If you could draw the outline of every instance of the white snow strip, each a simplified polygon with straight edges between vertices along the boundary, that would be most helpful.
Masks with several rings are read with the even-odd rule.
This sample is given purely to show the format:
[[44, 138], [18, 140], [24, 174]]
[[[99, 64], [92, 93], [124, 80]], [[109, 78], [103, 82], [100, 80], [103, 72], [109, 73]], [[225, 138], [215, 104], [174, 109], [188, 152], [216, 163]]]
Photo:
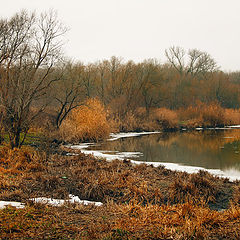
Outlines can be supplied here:
[[77, 196], [71, 195], [70, 193], [69, 198], [70, 198], [69, 200], [57, 199], [47, 198], [45, 197], [33, 198], [29, 200], [39, 203], [47, 204], [55, 206], [60, 206], [64, 204], [65, 203], [77, 203], [85, 205], [89, 205], [91, 204], [97, 206], [101, 206], [102, 204], [101, 202], [97, 202], [84, 200], [79, 200], [81, 199]]
[[24, 208], [25, 206], [25, 204], [20, 202], [16, 202], [6, 201], [0, 201], [0, 209], [1, 209], [7, 206], [12, 206], [18, 208]]
[[154, 134], [161, 133], [158, 131], [154, 131], [156, 132], [136, 132], [120, 133], [111, 133], [110, 136], [112, 138], [108, 139], [108, 141], [112, 141], [120, 139], [120, 138], [133, 137], [144, 135]]
[[[28, 199], [37, 203], [39, 203], [48, 204], [54, 206], [60, 206], [64, 204], [65, 203], [77, 203], [85, 205], [91, 205], [100, 206], [104, 204], [100, 202], [89, 201], [87, 200], [79, 200], [81, 199], [77, 196], [71, 195], [70, 193], [69, 198], [71, 199], [67, 200], [59, 199], [55, 199], [43, 197]], [[1, 209], [7, 206], [12, 206], [18, 208], [24, 208], [25, 206], [25, 204], [20, 202], [2, 201], [0, 201], [0, 209]]]
[[[154, 167], [163, 166], [170, 170], [177, 171], [181, 171], [186, 172], [190, 174], [199, 172], [201, 170], [207, 171], [215, 176], [226, 178], [229, 178], [230, 181], [240, 180], [240, 171], [239, 174], [233, 173], [232, 171], [226, 170], [223, 171], [219, 169], [208, 169], [201, 167], [190, 166], [182, 165], [174, 163], [160, 162], [152, 162], [136, 161], [128, 159], [133, 163], [136, 164], [141, 164], [143, 163], [149, 165], [153, 165]], [[109, 161], [110, 161], [118, 159], [118, 160], [122, 160], [130, 158], [136, 158], [143, 155], [142, 153], [138, 152], [118, 152], [115, 154], [108, 154], [103, 151], [82, 150], [83, 153], [87, 154], [91, 154], [95, 156], [96, 157], [104, 158]]]
[[131, 160], [132, 163], [136, 164], [140, 164], [144, 163], [148, 165], [153, 165], [154, 167], [163, 166], [167, 169], [175, 171], [179, 171], [186, 172], [190, 174], [199, 172], [201, 170], [206, 171], [212, 174], [212, 175], [224, 178], [229, 178], [230, 181], [240, 180], [240, 171], [238, 171], [235, 169], [228, 169], [221, 171], [223, 170], [217, 169], [207, 169], [202, 167], [188, 166], [178, 164], [174, 163], [158, 162], [149, 162], [137, 161]]
[[231, 128], [229, 127], [217, 127], [213, 128], [205, 128], [208, 130], [231, 130]]
[[71, 145], [66, 147], [69, 147], [73, 149], [79, 149], [79, 150], [88, 148], [90, 146], [96, 146], [96, 143], [81, 143], [77, 145]]
[[224, 174], [230, 178], [230, 180], [234, 181], [235, 180], [240, 180], [240, 171], [234, 168], [227, 168], [226, 170], [225, 168], [223, 172], [226, 173]]
[[[139, 152], [125, 152], [109, 151], [91, 150], [81, 150], [84, 154], [89, 155], [91, 154], [92, 155], [99, 158], [106, 158], [106, 160], [110, 161], [118, 159], [119, 160], [123, 160], [127, 158], [138, 158], [138, 157], [143, 155], [143, 153]], [[113, 152], [116, 154], [110, 154], [107, 152]]]
[[[240, 125], [234, 125], [232, 126], [220, 127], [210, 128], [206, 128], [208, 130], [231, 130], [233, 128], [240, 128]], [[204, 129], [204, 128], [198, 127], [194, 129], [198, 130], [199, 130], [199, 131]]]
[[228, 126], [228, 128], [240, 128], [240, 125], [234, 125], [232, 126]]

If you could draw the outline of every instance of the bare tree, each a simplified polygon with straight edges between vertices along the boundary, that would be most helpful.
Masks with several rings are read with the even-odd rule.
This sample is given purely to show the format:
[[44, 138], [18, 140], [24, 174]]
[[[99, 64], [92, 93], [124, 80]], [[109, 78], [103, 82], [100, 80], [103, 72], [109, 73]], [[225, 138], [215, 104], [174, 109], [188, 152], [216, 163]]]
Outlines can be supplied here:
[[[0, 105], [4, 112], [3, 123], [5, 130], [9, 135], [11, 147], [20, 147], [23, 143], [32, 121], [44, 110], [46, 103], [43, 99], [46, 95], [49, 87], [52, 83], [58, 80], [52, 74], [53, 68], [58, 61], [61, 54], [62, 40], [62, 35], [67, 31], [58, 20], [56, 14], [52, 11], [42, 14], [38, 17], [34, 14], [29, 14], [25, 11], [16, 14], [9, 20], [4, 19], [0, 20]], [[38, 102], [38, 108], [34, 111], [30, 111], [34, 102]], [[22, 132], [23, 138], [19, 139]]]
[[57, 82], [53, 84], [51, 90], [53, 94], [53, 97], [56, 101], [56, 112], [57, 110], [55, 122], [57, 128], [59, 128], [63, 121], [72, 110], [77, 107], [81, 105], [85, 96], [85, 90], [82, 82], [82, 78], [84, 78], [84, 70], [85, 66], [81, 64], [74, 64], [68, 61], [63, 67], [63, 69], [57, 69], [56, 72], [57, 75], [61, 75], [61, 81], [57, 81]]
[[191, 49], [187, 52], [182, 48], [173, 46], [166, 50], [165, 49], [165, 54], [169, 63], [175, 68], [180, 75], [189, 75], [189, 74], [194, 77], [202, 75], [202, 76], [206, 76], [207, 73], [213, 72], [219, 70], [215, 61], [208, 53], [200, 51], [201, 50], [195, 49]]

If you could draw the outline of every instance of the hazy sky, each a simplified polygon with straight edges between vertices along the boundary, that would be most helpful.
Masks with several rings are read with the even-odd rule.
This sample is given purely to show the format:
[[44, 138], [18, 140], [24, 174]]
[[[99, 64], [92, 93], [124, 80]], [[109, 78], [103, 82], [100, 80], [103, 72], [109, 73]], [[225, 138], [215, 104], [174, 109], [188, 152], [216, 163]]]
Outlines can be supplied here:
[[33, 10], [40, 12], [47, 10], [51, 8], [57, 10], [60, 20], [70, 29], [66, 36], [67, 40], [65, 47], [66, 54], [74, 59], [86, 62], [91, 62], [108, 58], [112, 56], [120, 56], [127, 60], [139, 61], [149, 58], [156, 58], [163, 62], [165, 61], [164, 50], [172, 46], [180, 46], [186, 49], [195, 48], [209, 53], [225, 71], [232, 70], [240, 70], [240, 0], [6, 0], [0, 9], [0, 16], [5, 17], [11, 16], [16, 12], [22, 9]]

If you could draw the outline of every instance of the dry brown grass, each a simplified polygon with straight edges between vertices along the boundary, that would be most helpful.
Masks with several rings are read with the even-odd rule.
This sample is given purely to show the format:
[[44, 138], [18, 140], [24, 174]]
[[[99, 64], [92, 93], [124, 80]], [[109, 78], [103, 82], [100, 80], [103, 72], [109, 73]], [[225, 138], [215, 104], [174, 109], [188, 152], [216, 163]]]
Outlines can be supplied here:
[[240, 122], [240, 115], [239, 110], [230, 109], [226, 109], [222, 108], [219, 104], [215, 103], [206, 104], [199, 102], [194, 106], [190, 106], [186, 108], [178, 110], [178, 113], [179, 120], [181, 123], [182, 121], [184, 126], [189, 128], [200, 127], [215, 127], [234, 124], [239, 124]]
[[159, 109], [154, 109], [152, 113], [151, 114], [150, 119], [151, 119], [157, 123], [161, 128], [166, 129], [176, 129], [178, 126], [178, 117], [176, 112], [172, 110], [164, 108], [157, 108]]
[[144, 205], [134, 200], [127, 204], [117, 204], [109, 202], [101, 207], [74, 205], [66, 205], [58, 208], [45, 206], [38, 204], [29, 204], [26, 208], [22, 209], [7, 208], [0, 211], [0, 233], [2, 239], [89, 239], [110, 239], [114, 240], [127, 239], [144, 239], [142, 240], [154, 239], [239, 239], [240, 235], [240, 210], [239, 206], [232, 206], [227, 210], [219, 212], [210, 209], [203, 205], [196, 205], [190, 201], [184, 204], [170, 205], [163, 205], [149, 204]]
[[85, 105], [79, 107], [73, 110], [67, 118], [62, 124], [60, 130], [62, 136], [65, 141], [75, 142], [88, 141], [98, 141], [108, 137], [110, 132], [110, 128], [109, 124], [107, 120], [107, 112], [101, 102], [97, 99], [88, 99]]
[[224, 109], [224, 115], [225, 121], [225, 125], [236, 125], [240, 124], [240, 109]]
[[[118, 161], [108, 162], [103, 159], [96, 159], [91, 156], [86, 156], [78, 151], [71, 151], [79, 156], [61, 156], [56, 154], [47, 159], [31, 149], [11, 150], [4, 147], [0, 153], [1, 178], [0, 182], [1, 190], [1, 200], [23, 201], [33, 197], [40, 197], [67, 198], [70, 193], [78, 196], [82, 199], [101, 201], [105, 203], [102, 207], [76, 205], [66, 205], [59, 208], [29, 203], [26, 208], [22, 209], [7, 208], [0, 211], [0, 236], [4, 239], [131, 239], [227, 239], [238, 239], [240, 223], [239, 192], [239, 182], [232, 183], [227, 180], [217, 178], [205, 172], [190, 175], [186, 173], [173, 172], [162, 167], [157, 168], [143, 164], [134, 165], [127, 161]], [[220, 212], [210, 209], [209, 205], [212, 209], [227, 209]], [[234, 202], [230, 206], [230, 201]]]

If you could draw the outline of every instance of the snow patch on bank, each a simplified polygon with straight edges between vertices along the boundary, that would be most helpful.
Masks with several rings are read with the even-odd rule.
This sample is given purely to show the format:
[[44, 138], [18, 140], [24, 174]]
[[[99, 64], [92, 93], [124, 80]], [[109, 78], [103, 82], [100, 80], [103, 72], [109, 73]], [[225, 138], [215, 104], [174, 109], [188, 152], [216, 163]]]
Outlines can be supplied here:
[[223, 171], [219, 169], [208, 169], [201, 167], [190, 166], [182, 165], [174, 163], [158, 162], [149, 162], [137, 161], [131, 160], [132, 163], [137, 164], [143, 164], [152, 165], [155, 167], [163, 166], [167, 169], [174, 171], [179, 171], [186, 172], [190, 174], [194, 173], [198, 173], [201, 170], [206, 171], [210, 173], [215, 176], [226, 178], [229, 178], [230, 181], [240, 180], [240, 171], [238, 171], [235, 169], [227, 169]]
[[18, 208], [24, 208], [25, 206], [25, 204], [20, 202], [16, 202], [6, 201], [0, 201], [0, 209], [5, 208], [5, 207], [10, 206]]
[[240, 125], [234, 125], [232, 126], [227, 126], [230, 128], [240, 128]]
[[190, 174], [199, 172], [201, 170], [206, 171], [216, 176], [225, 178], [229, 178], [230, 181], [240, 180], [240, 172], [234, 169], [227, 169], [223, 171], [219, 169], [208, 169], [201, 167], [190, 166], [177, 164], [178, 163], [158, 162], [152, 162], [138, 161], [128, 159], [130, 158], [137, 158], [144, 155], [140, 152], [122, 152], [112, 151], [90, 150], [85, 150], [85, 147], [81, 147], [86, 145], [79, 144], [81, 145], [79, 145], [71, 146], [71, 148], [75, 149], [79, 149], [85, 154], [90, 154], [96, 157], [100, 158], [104, 158], [108, 161], [117, 160], [122, 160], [127, 159], [131, 161], [132, 163], [137, 164], [142, 164], [153, 165], [154, 167], [163, 166], [167, 169], [175, 171], [179, 171], [186, 172]]
[[34, 198], [30, 199], [30, 200], [35, 202], [38, 203], [48, 204], [54, 206], [60, 206], [64, 204], [65, 203], [76, 203], [86, 205], [91, 205], [91, 204], [96, 206], [100, 206], [104, 203], [91, 201], [85, 200], [79, 200], [81, 199], [77, 196], [71, 195], [70, 193], [69, 198], [70, 198], [69, 200], [57, 199], [48, 198], [44, 197]]
[[120, 139], [120, 138], [135, 137], [143, 135], [147, 135], [160, 133], [159, 131], [156, 131], [152, 132], [136, 132], [120, 133], [111, 133], [110, 136], [112, 138], [108, 139], [108, 141], [112, 141]]
[[[100, 202], [89, 201], [87, 200], [79, 200], [81, 199], [77, 196], [71, 195], [70, 193], [69, 198], [69, 200], [57, 199], [43, 197], [28, 199], [31, 201], [38, 203], [46, 204], [54, 206], [60, 206], [66, 203], [76, 203], [86, 205], [91, 205], [100, 206], [104, 204]], [[1, 209], [8, 206], [12, 206], [18, 208], [24, 208], [25, 206], [25, 204], [20, 202], [2, 201], [0, 201], [0, 209]]]
[[225, 175], [226, 176], [232, 181], [236, 180], [240, 180], [240, 171], [234, 168], [226, 168], [228, 169], [224, 169], [224, 171], [223, 171]]
[[81, 144], [78, 148], [78, 146], [73, 146], [70, 148], [78, 149], [81, 149], [81, 152], [87, 155], [92, 155], [95, 157], [100, 158], [104, 158], [109, 161], [116, 160], [116, 159], [121, 160], [123, 160], [129, 158], [138, 158], [139, 156], [143, 156], [143, 153], [139, 152], [123, 152], [113, 151], [95, 150], [85, 150], [81, 148]]

